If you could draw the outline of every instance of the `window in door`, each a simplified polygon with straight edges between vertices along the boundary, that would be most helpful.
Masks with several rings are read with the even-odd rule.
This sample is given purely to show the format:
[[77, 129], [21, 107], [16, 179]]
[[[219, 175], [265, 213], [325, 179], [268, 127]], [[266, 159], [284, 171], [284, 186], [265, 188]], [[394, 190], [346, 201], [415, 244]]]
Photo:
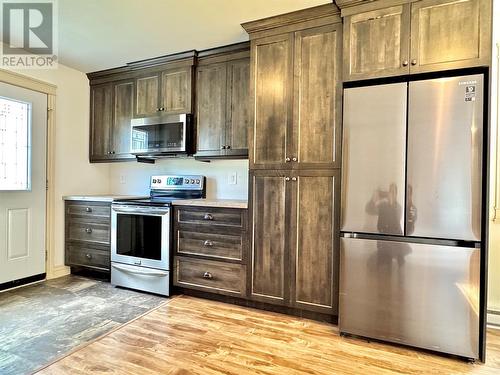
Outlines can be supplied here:
[[31, 129], [31, 104], [7, 98], [0, 97], [0, 190], [11, 191], [30, 190], [31, 186], [30, 154], [31, 148], [31, 141], [30, 137]]

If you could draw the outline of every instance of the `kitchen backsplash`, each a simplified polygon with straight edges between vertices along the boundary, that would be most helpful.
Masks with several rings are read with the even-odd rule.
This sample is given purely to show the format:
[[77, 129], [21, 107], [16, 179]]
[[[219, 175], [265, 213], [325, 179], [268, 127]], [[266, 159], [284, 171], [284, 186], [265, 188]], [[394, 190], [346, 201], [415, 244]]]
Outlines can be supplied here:
[[[110, 164], [110, 191], [116, 194], [120, 194], [145, 195], [149, 194], [149, 180], [151, 175], [159, 175], [176, 174], [183, 175], [190, 174], [203, 175], [207, 177], [207, 198], [238, 199], [248, 199], [248, 160], [229, 160], [213, 161], [209, 163], [197, 161], [191, 158], [183, 159], [165, 159], [157, 160], [155, 164], [148, 164], [133, 162]], [[236, 174], [236, 182], [234, 177]]]

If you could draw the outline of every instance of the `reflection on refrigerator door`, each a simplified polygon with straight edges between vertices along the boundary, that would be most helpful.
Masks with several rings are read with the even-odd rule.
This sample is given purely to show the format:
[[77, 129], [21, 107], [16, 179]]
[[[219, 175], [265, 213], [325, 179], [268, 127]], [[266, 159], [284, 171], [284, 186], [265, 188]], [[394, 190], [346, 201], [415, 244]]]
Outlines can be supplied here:
[[394, 342], [471, 358], [477, 358], [479, 354], [479, 272], [480, 250], [476, 248], [468, 248], [379, 240], [352, 238], [341, 238], [341, 264], [339, 326], [341, 332]]

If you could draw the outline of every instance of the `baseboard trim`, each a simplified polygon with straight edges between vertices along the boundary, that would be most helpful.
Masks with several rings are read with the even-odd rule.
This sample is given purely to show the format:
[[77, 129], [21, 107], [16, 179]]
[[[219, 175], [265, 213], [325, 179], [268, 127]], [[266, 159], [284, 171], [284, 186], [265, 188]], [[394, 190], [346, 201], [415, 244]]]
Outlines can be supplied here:
[[5, 291], [9, 289], [13, 289], [22, 286], [36, 282], [41, 281], [46, 279], [46, 273], [41, 273], [43, 274], [39, 274], [24, 278], [15, 280], [0, 284], [0, 291]]
[[492, 328], [500, 329], [500, 311], [496, 310], [487, 310], [487, 325]]
[[70, 270], [70, 268], [64, 265], [58, 265], [60, 266], [53, 267], [47, 275], [47, 279], [52, 279], [57, 278], [68, 275], [71, 273]]

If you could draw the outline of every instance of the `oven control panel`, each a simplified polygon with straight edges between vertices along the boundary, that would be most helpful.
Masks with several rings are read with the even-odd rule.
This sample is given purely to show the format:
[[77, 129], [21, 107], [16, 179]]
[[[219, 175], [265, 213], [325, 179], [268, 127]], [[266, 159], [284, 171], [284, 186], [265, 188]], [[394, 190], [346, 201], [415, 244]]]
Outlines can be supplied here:
[[159, 190], [157, 189], [166, 190], [202, 190], [204, 183], [204, 176], [198, 175], [163, 175], [159, 176], [151, 176], [150, 186], [152, 190]]

